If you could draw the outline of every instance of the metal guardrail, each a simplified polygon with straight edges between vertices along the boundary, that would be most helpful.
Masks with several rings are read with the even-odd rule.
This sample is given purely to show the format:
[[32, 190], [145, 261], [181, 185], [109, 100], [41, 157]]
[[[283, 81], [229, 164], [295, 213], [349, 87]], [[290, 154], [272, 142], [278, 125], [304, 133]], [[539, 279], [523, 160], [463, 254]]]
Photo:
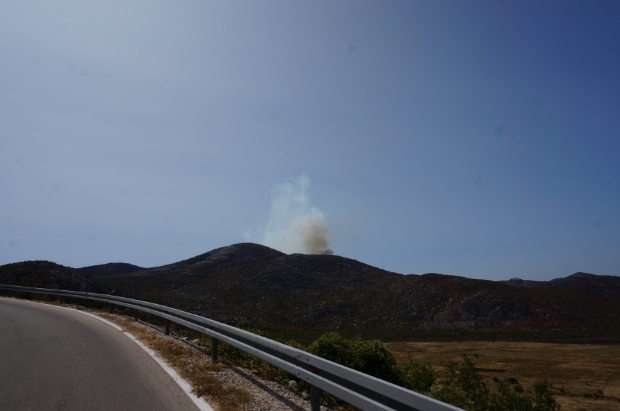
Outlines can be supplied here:
[[311, 410], [316, 411], [320, 410], [320, 390], [325, 391], [360, 409], [367, 411], [463, 411], [461, 409], [415, 392], [376, 378], [303, 351], [225, 324], [200, 316], [157, 304], [117, 296], [93, 293], [17, 286], [0, 284], [0, 290], [16, 291], [83, 299], [108, 303], [110, 313], [115, 305], [134, 309], [136, 321], [139, 311], [150, 313], [166, 319], [165, 333], [168, 334], [171, 321], [177, 323], [212, 337], [212, 359], [217, 360], [217, 342], [222, 341], [290, 373], [311, 385]]

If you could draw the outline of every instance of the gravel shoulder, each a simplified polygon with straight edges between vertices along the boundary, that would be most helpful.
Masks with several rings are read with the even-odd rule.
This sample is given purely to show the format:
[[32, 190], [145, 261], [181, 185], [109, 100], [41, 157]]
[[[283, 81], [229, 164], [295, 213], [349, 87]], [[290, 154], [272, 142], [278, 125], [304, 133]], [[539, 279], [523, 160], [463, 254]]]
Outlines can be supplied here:
[[[242, 367], [237, 367], [220, 361], [216, 362], [222, 366], [220, 370], [209, 373], [219, 380], [225, 388], [233, 387], [247, 392], [252, 399], [243, 405], [242, 409], [249, 411], [265, 411], [269, 410], [280, 411], [311, 411], [310, 398], [304, 398], [293, 391], [275, 382], [266, 380], [256, 375], [256, 372]], [[140, 328], [149, 334], [151, 338], [162, 339], [176, 345], [187, 352], [186, 356], [185, 367], [196, 367], [196, 362], [205, 362], [213, 364], [209, 356], [205, 354], [201, 348], [188, 341], [179, 338], [172, 333], [168, 336], [163, 334], [163, 330], [158, 327], [140, 322], [136, 323], [120, 315], [98, 314], [104, 318], [112, 321], [121, 326], [126, 326], [127, 322], [131, 321], [132, 325]], [[218, 409], [217, 400], [206, 394], [205, 398], [216, 410]], [[332, 411], [328, 407], [321, 406], [321, 411]], [[181, 375], [183, 370], [176, 369]]]

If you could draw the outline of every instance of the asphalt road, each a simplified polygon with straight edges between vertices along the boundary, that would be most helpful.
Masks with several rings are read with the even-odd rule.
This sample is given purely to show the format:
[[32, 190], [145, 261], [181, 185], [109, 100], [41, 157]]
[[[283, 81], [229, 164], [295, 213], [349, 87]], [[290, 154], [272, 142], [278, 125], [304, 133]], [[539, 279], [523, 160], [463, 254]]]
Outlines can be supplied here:
[[112, 410], [116, 411], [157, 410], [198, 410], [198, 408], [156, 361], [131, 339], [115, 328], [93, 317], [74, 311], [47, 305], [0, 298], [0, 410], [30, 410], [95, 411]]

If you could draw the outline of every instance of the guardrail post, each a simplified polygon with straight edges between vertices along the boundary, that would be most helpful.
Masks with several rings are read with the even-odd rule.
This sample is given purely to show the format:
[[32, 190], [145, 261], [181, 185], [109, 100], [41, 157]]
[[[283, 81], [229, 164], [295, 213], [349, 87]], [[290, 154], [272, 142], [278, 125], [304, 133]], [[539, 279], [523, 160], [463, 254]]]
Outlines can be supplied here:
[[214, 338], [212, 338], [212, 350], [211, 357], [212, 361], [217, 361], [218, 357], [218, 340]]
[[139, 310], [135, 309], [134, 317], [134, 321], [138, 321], [138, 311]]
[[114, 305], [111, 303], [109, 303], [109, 314], [111, 314], [114, 308]]
[[316, 387], [313, 385], [311, 385], [311, 411], [320, 411], [320, 403], [321, 393], [320, 389]]
[[166, 319], [165, 328], [165, 335], [169, 335], [170, 327], [170, 320]]

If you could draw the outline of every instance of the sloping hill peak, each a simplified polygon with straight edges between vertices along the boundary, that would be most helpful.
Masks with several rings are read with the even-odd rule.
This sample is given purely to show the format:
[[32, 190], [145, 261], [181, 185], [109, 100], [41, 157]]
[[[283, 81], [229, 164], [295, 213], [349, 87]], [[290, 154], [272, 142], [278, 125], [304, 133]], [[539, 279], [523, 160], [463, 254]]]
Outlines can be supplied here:
[[582, 272], [578, 272], [573, 274], [568, 276], [568, 277], [581, 278], [586, 278], [603, 277], [598, 275], [587, 273]]
[[232, 245], [218, 248], [188, 259], [147, 270], [152, 273], [159, 273], [197, 268], [201, 269], [201, 266], [206, 266], [220, 263], [226, 261], [233, 261], [241, 263], [245, 261], [275, 258], [287, 255], [281, 252], [262, 245], [251, 243], [238, 243]]
[[174, 266], [185, 266], [205, 263], [225, 259], [240, 259], [255, 258], [278, 257], [287, 255], [281, 252], [262, 245], [251, 243], [238, 243], [232, 245], [218, 248], [197, 256], [172, 264]]
[[132, 264], [124, 263], [109, 263], [105, 264], [97, 265], [79, 268], [83, 271], [96, 276], [102, 276], [120, 274], [124, 274], [143, 270], [146, 268], [137, 266]]
[[252, 243], [238, 243], [212, 250], [204, 255], [209, 255], [210, 258], [218, 259], [221, 258], [232, 258], [250, 256], [258, 257], [279, 256], [287, 255], [279, 251], [263, 245]]

